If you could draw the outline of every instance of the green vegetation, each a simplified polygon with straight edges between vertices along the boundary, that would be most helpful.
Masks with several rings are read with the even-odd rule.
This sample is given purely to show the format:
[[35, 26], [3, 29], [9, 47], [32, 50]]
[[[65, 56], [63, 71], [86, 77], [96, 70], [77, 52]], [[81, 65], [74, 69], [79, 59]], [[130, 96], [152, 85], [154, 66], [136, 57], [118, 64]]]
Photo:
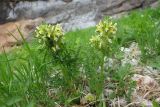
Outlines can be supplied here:
[[[160, 9], [147, 9], [144, 11], [136, 11], [119, 19], [109, 19], [107, 18], [102, 21], [95, 27], [82, 30], [77, 30], [64, 34], [62, 28], [58, 25], [51, 25], [43, 24], [38, 27], [34, 34], [36, 38], [31, 43], [27, 43], [24, 39], [24, 44], [21, 48], [13, 50], [10, 54], [5, 52], [0, 55], [0, 107], [35, 107], [39, 106], [46, 107], [53, 107], [58, 105], [67, 107], [71, 107], [73, 105], [93, 105], [97, 107], [107, 107], [114, 98], [125, 97], [128, 104], [131, 102], [131, 94], [135, 86], [135, 82], [131, 79], [134, 74], [131, 69], [133, 65], [127, 64], [122, 67], [121, 62], [123, 54], [120, 50], [121, 47], [128, 47], [133, 42], [137, 42], [142, 53], [141, 58], [141, 64], [144, 65], [146, 64], [160, 69], [160, 29]], [[113, 58], [117, 60], [117, 63], [111, 67], [104, 64], [109, 58]], [[106, 97], [103, 92], [107, 88], [113, 91]], [[155, 99], [150, 99], [154, 101], [154, 105], [158, 105]], [[24, 35], [19, 31], [21, 38]]]

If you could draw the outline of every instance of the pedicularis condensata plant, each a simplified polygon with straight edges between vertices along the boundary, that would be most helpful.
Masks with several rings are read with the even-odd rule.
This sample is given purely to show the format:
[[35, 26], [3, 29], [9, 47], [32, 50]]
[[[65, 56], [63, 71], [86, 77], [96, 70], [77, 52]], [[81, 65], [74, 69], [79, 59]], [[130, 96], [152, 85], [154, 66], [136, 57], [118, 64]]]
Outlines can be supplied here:
[[38, 38], [38, 42], [40, 43], [41, 49], [45, 50], [46, 48], [47, 52], [51, 53], [53, 59], [52, 61], [53, 65], [55, 68], [59, 68], [61, 72], [60, 72], [63, 76], [64, 83], [66, 83], [66, 86], [69, 86], [69, 88], [73, 88], [74, 83], [75, 85], [76, 80], [75, 80], [77, 75], [79, 74], [78, 63], [78, 52], [75, 50], [69, 47], [69, 45], [65, 43], [64, 38], [64, 33], [62, 28], [61, 25], [57, 24], [58, 25], [43, 24], [38, 27], [37, 28], [35, 32], [36, 32], [36, 38]]
[[115, 34], [117, 30], [116, 26], [117, 24], [112, 22], [110, 17], [109, 19], [108, 17], [108, 19], [101, 21], [99, 23], [96, 27], [96, 35], [91, 37], [90, 42], [91, 46], [97, 49], [103, 53], [103, 54], [107, 54], [111, 49], [110, 50], [110, 45], [112, 42], [113, 37], [114, 39], [114, 34]]
[[[105, 57], [109, 57], [108, 56], [112, 50], [110, 45], [112, 44], [114, 38], [114, 34], [115, 34], [117, 30], [116, 26], [117, 24], [112, 22], [110, 17], [109, 19], [108, 17], [108, 19], [103, 20], [99, 22], [99, 23], [96, 27], [96, 35], [92, 36], [92, 39], [91, 37], [90, 42], [91, 46], [102, 53], [103, 60], [101, 62], [99, 68], [100, 66], [100, 79], [102, 80], [101, 82], [103, 83], [97, 83], [100, 84], [104, 84], [101, 86], [101, 90], [102, 94], [101, 97], [103, 100], [104, 96], [103, 91], [106, 77], [104, 69], [104, 61]], [[105, 102], [101, 102], [103, 103], [100, 103], [100, 106], [106, 107], [106, 106]]]

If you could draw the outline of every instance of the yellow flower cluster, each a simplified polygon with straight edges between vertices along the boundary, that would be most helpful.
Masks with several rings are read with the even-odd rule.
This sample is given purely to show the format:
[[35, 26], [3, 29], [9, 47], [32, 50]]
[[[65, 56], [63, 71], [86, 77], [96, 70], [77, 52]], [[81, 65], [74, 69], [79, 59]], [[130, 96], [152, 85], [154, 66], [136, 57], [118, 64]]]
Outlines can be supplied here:
[[99, 22], [99, 24], [97, 24], [96, 29], [96, 31], [97, 35], [93, 36], [92, 37], [90, 40], [90, 42], [91, 46], [97, 48], [95, 49], [103, 50], [109, 48], [109, 44], [112, 43], [113, 35], [116, 33], [117, 29], [116, 25], [118, 24], [112, 22], [111, 19], [111, 18], [107, 19]]
[[35, 32], [36, 32], [36, 36], [38, 39], [39, 43], [41, 43], [44, 48], [46, 46], [50, 48], [55, 52], [60, 49], [61, 45], [63, 44], [63, 40], [64, 36], [63, 30], [61, 26], [62, 25], [57, 24], [57, 25], [41, 24], [43, 25], [38, 26]]
[[92, 102], [96, 100], [96, 99], [95, 95], [94, 95], [90, 93], [89, 93], [84, 97], [85, 101], [90, 102]]

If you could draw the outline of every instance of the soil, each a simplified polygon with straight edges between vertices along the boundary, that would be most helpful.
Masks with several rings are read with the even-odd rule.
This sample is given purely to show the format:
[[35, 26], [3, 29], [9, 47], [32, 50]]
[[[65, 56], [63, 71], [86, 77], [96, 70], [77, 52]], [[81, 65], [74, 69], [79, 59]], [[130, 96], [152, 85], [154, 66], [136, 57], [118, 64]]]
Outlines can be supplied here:
[[42, 18], [38, 18], [33, 20], [32, 19], [26, 20], [22, 20], [14, 22], [10, 22], [5, 24], [0, 25], [0, 51], [4, 50], [3, 49], [4, 46], [4, 49], [8, 50], [17, 45], [23, 44], [22, 43], [22, 39], [18, 31], [19, 28], [22, 33], [25, 39], [28, 39], [32, 37], [31, 34], [33, 32], [37, 25], [39, 25], [43, 20]]

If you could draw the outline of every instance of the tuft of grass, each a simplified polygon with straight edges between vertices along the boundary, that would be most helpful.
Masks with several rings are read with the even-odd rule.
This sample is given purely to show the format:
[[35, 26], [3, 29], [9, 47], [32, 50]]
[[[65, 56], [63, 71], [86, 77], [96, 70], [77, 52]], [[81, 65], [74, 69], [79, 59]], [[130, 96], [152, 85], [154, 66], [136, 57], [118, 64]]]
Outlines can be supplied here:
[[147, 9], [144, 11], [141, 10], [137, 12], [137, 11], [131, 13], [130, 15], [122, 17], [121, 19], [117, 20], [118, 26], [118, 34], [117, 32], [119, 46], [125, 46], [129, 44], [134, 41], [138, 43], [142, 53], [142, 58], [141, 58], [143, 62], [147, 62], [155, 57], [160, 55], [160, 35], [159, 29], [160, 25], [159, 21], [160, 17], [160, 13], [159, 8], [157, 9]]

